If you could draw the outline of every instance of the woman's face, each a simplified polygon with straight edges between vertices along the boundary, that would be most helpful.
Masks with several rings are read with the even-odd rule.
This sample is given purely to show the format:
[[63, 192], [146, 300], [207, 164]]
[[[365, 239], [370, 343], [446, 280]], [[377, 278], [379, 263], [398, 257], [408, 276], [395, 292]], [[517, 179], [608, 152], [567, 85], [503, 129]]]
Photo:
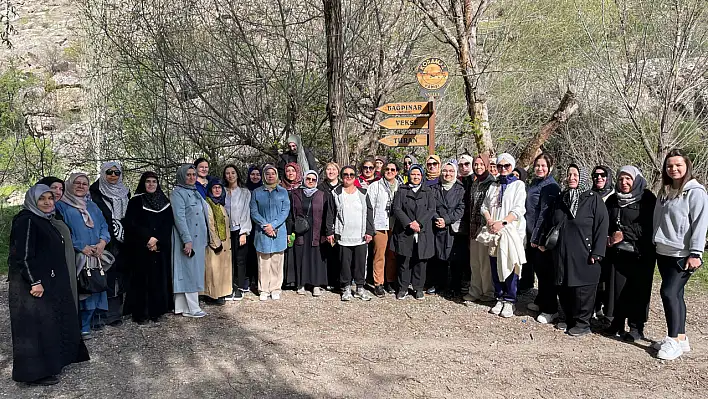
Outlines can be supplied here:
[[494, 175], [494, 176], [498, 175], [498, 172], [497, 165], [493, 163], [490, 163], [490, 167], [489, 168], [490, 174]]
[[117, 167], [113, 166], [105, 172], [106, 176], [106, 180], [111, 184], [117, 184], [120, 178], [121, 172]]
[[417, 185], [421, 183], [422, 179], [422, 174], [420, 170], [416, 168], [411, 171], [410, 172], [410, 178], [409, 176], [410, 181], [413, 185]]
[[506, 176], [511, 174], [512, 172], [512, 165], [505, 160], [500, 160], [496, 165], [498, 172], [501, 176]]
[[297, 175], [295, 168], [293, 166], [289, 166], [285, 168], [285, 175], [286, 179], [290, 181], [294, 181], [296, 179]]
[[55, 201], [59, 201], [62, 197], [63, 195], [63, 185], [59, 182], [55, 182], [51, 184], [50, 188], [52, 192], [54, 195]]
[[196, 184], [197, 178], [197, 173], [194, 168], [189, 168], [186, 173], [186, 177], [185, 182], [188, 185], [192, 185]]
[[410, 167], [412, 164], [412, 160], [409, 158], [405, 158], [403, 162], [404, 169], [404, 173], [405, 171], [407, 173], [410, 168]]
[[158, 181], [156, 178], [152, 177], [148, 177], [145, 181], [145, 188], [146, 192], [151, 194], [156, 192], [158, 185]]
[[217, 198], [221, 196], [223, 191], [223, 187], [220, 185], [213, 185], [211, 189], [211, 193], [214, 197], [218, 197]]
[[74, 181], [73, 188], [74, 193], [73, 194], [78, 197], [82, 197], [86, 196], [87, 192], [88, 192], [89, 184], [88, 178], [84, 176], [79, 176], [81, 177], [77, 177]]
[[208, 162], [204, 161], [203, 161], [196, 166], [198, 176], [201, 178], [205, 178], [208, 176], [209, 172], [209, 166]]
[[618, 179], [618, 187], [620, 192], [626, 194], [630, 192], [633, 186], [633, 179], [629, 174], [625, 173], [621, 173]]
[[666, 171], [669, 177], [673, 179], [674, 181], [678, 180], [682, 180], [686, 174], [687, 170], [687, 166], [685, 161], [682, 156], [676, 156], [670, 158], [667, 160]]
[[338, 180], [338, 176], [339, 172], [335, 166], [333, 165], [328, 165], [325, 170], [326, 176], [329, 181], [334, 181]]
[[486, 170], [486, 166], [482, 159], [478, 158], [474, 160], [473, 166], [473, 170], [476, 175], [481, 176]]
[[373, 163], [369, 161], [368, 161], [363, 164], [362, 169], [362, 173], [364, 177], [368, 179], [374, 176], [374, 169], [375, 167]]
[[574, 189], [578, 187], [579, 183], [579, 173], [578, 169], [574, 168], [569, 168], [567, 174], [567, 184], [569, 188]]
[[426, 168], [427, 172], [433, 174], [438, 172], [439, 170], [440, 165], [438, 161], [433, 158], [429, 158], [426, 162]]
[[236, 170], [232, 167], [227, 167], [224, 172], [225, 178], [229, 186], [236, 184], [237, 186], [237, 174]]
[[317, 177], [315, 174], [309, 173], [305, 178], [305, 186], [308, 188], [315, 188], [317, 184]]
[[607, 175], [606, 173], [603, 169], [599, 168], [594, 171], [592, 176], [594, 185], [596, 189], [602, 189], [605, 187], [607, 180]]
[[541, 178], [545, 178], [548, 174], [549, 170], [548, 165], [545, 159], [541, 158], [539, 158], [536, 162], [534, 166], [534, 172], [536, 176], [537, 177]]
[[472, 164], [463, 158], [462, 160], [460, 160], [458, 164], [459, 166], [461, 175], [468, 176], [472, 171]]
[[351, 187], [354, 183], [356, 177], [354, 169], [350, 168], [347, 168], [342, 171], [342, 178], [343, 186], [346, 187]]
[[386, 180], [391, 181], [395, 180], [396, 177], [398, 173], [398, 171], [397, 167], [395, 163], [388, 163], [385, 168], [384, 172], [384, 176]]
[[375, 170], [379, 172], [382, 170], [384, 163], [382, 160], [377, 159], [376, 161], [375, 159]]
[[512, 175], [518, 179], [520, 178], [520, 173], [519, 175], [518, 171], [514, 170], [513, 172], [512, 170]]
[[54, 198], [52, 192], [45, 192], [38, 198], [37, 205], [40, 211], [44, 213], [51, 213], [55, 207], [55, 203]]
[[260, 182], [261, 180], [261, 174], [259, 170], [255, 169], [251, 171], [249, 175], [249, 180], [250, 178], [251, 182], [256, 184]]
[[454, 181], [455, 179], [455, 170], [453, 166], [451, 165], [445, 165], [441, 171], [441, 175], [443, 179], [443, 181], [449, 183]]
[[275, 170], [271, 168], [270, 168], [266, 170], [265, 175], [266, 183], [270, 185], [276, 184], [277, 180], [277, 174]]

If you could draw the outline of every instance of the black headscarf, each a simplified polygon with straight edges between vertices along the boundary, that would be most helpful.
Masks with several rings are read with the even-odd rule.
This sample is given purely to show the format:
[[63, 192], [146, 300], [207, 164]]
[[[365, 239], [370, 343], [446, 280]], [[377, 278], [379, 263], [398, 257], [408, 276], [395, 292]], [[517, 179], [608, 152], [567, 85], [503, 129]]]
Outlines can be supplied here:
[[526, 184], [528, 178], [528, 174], [527, 170], [523, 168], [518, 167], [513, 170], [519, 174], [519, 180]]
[[[159, 177], [155, 172], [149, 171], [142, 174], [138, 185], [135, 192], [141, 198], [143, 207], [148, 210], [159, 212], [167, 208], [170, 204], [168, 197], [164, 193], [159, 182]], [[146, 182], [147, 178], [154, 178], [158, 181], [156, 190], [153, 194], [146, 191]]]
[[65, 185], [64, 181], [56, 177], [52, 176], [47, 176], [38, 181], [36, 184], [43, 184], [49, 187], [53, 184], [59, 182], [57, 183], [61, 183], [62, 187], [62, 192], [65, 192]]
[[[219, 204], [225, 207], [226, 190], [223, 189], [225, 187], [220, 178], [214, 178], [209, 181], [207, 188], [207, 197], [211, 199], [215, 204]], [[215, 186], [222, 186], [222, 192], [219, 197], [214, 196], [211, 189]]]
[[248, 169], [248, 173], [246, 177], [246, 187], [250, 190], [248, 191], [252, 191], [259, 187], [263, 185], [263, 174], [261, 171], [261, 178], [259, 182], [257, 183], [253, 183], [250, 178], [251, 172], [257, 169], [260, 173], [260, 169], [255, 165], [251, 165]]
[[[613, 179], [614, 175], [611, 169], [607, 166], [602, 165], [598, 165], [592, 169], [591, 173], [591, 177], [592, 191], [596, 192], [603, 198], [610, 194], [614, 187]], [[594, 179], [592, 178], [592, 174], [594, 174], [597, 169], [603, 170], [606, 174], [606, 181], [605, 185], [601, 190], [595, 187]]]

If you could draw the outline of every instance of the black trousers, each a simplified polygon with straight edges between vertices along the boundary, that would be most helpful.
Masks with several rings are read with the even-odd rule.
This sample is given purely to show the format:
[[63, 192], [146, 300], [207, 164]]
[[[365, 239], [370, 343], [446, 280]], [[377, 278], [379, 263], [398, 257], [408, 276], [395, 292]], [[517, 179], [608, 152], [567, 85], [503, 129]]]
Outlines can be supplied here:
[[426, 267], [425, 280], [425, 287], [435, 287], [438, 293], [450, 287], [451, 279], [451, 262], [447, 260], [441, 260], [437, 258], [430, 259]]
[[556, 272], [550, 251], [543, 252], [537, 248], [529, 247], [526, 249], [528, 263], [522, 267], [522, 276], [527, 267], [534, 271], [538, 280], [538, 291], [534, 303], [539, 306], [541, 313], [555, 314], [558, 310], [558, 291], [556, 283]]
[[597, 290], [594, 307], [594, 311], [599, 311], [604, 306], [605, 308], [603, 312], [605, 317], [611, 320], [613, 318], [614, 308], [614, 304], [611, 303], [612, 299], [610, 295], [610, 286], [613, 274], [614, 273], [612, 263], [606, 258], [600, 262], [601, 268], [601, 274], [599, 283], [597, 286]]
[[675, 338], [680, 334], [685, 334], [686, 312], [686, 307], [684, 297], [684, 292], [685, 286], [689, 279], [691, 274], [683, 270], [687, 258], [672, 257], [660, 255], [657, 255], [657, 262], [659, 271], [662, 278], [660, 293], [662, 299], [668, 331], [668, 336]]
[[247, 281], [247, 266], [249, 245], [240, 246], [240, 230], [231, 232], [232, 263], [232, 287], [235, 292], [241, 288], [247, 288], [246, 279]]
[[611, 305], [613, 318], [612, 326], [624, 330], [624, 324], [626, 320], [630, 328], [635, 328], [643, 331], [644, 325], [648, 319], [655, 260], [653, 256], [648, 258], [643, 258], [638, 255], [612, 249], [611, 259], [613, 272], [608, 285], [609, 304]]
[[526, 252], [527, 263], [523, 264], [520, 277], [518, 284], [518, 290], [531, 290], [534, 286], [534, 274], [536, 266], [532, 260], [531, 251], [537, 249], [530, 246], [531, 245], [527, 242], [526, 248], [525, 252]]
[[406, 292], [409, 285], [412, 285], [414, 291], [418, 291], [423, 290], [425, 284], [427, 260], [423, 259], [419, 259], [417, 255], [418, 249], [416, 244], [413, 249], [414, 256], [409, 256], [397, 255], [398, 271], [398, 277], [399, 291]]
[[366, 244], [355, 246], [345, 246], [339, 245], [339, 261], [341, 266], [340, 273], [340, 287], [345, 288], [349, 287], [353, 278], [356, 284], [357, 289], [362, 288], [365, 284], [366, 264], [368, 245]]
[[247, 246], [248, 248], [246, 258], [246, 281], [242, 288], [248, 290], [251, 285], [257, 285], [258, 279], [258, 262], [257, 251], [255, 250], [254, 237], [253, 231], [247, 238]]
[[597, 284], [591, 285], [577, 286], [573, 287], [559, 286], [560, 303], [564, 311], [568, 328], [576, 327], [583, 328], [590, 328], [590, 318], [592, 317], [597, 289]]
[[450, 256], [450, 284], [449, 288], [457, 292], [466, 293], [468, 292], [471, 278], [470, 255], [469, 242], [469, 235], [455, 235], [453, 239], [453, 247]]

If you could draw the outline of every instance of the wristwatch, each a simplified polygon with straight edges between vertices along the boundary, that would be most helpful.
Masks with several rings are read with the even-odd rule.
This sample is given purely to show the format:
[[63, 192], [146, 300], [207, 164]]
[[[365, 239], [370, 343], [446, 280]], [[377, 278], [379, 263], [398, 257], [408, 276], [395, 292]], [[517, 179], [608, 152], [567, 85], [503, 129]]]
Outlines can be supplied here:
[[502, 223], [502, 225], [506, 226], [508, 223], [506, 220], [503, 220]]

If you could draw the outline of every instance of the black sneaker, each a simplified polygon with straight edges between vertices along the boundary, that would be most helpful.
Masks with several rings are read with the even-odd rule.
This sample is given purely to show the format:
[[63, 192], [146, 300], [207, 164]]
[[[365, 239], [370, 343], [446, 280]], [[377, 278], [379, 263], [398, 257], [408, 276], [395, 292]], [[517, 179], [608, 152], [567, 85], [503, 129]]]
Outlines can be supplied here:
[[243, 299], [244, 297], [243, 293], [240, 289], [238, 290], [237, 290], [233, 293], [232, 298], [233, 301], [239, 301]]
[[570, 328], [567, 332], [570, 336], [578, 337], [590, 334], [591, 332], [590, 328], [584, 328], [575, 326], [575, 327]]
[[389, 294], [396, 294], [396, 290], [393, 288], [393, 284], [391, 283], [386, 283], [384, 286], [385, 291]]
[[[434, 286], [431, 287], [427, 289], [427, 294], [432, 295], [434, 295], [436, 292], [436, 287]], [[417, 295], [416, 298], [417, 300]]]
[[405, 299], [408, 295], [407, 291], [399, 291], [396, 296], [396, 299], [401, 300]]
[[378, 297], [385, 297], [386, 293], [382, 285], [376, 285], [374, 289], [374, 295]]
[[418, 300], [423, 300], [425, 297], [423, 290], [417, 290], [415, 293], [415, 299]]
[[59, 379], [55, 376], [49, 376], [30, 382], [26, 384], [33, 386], [49, 386], [56, 385], [59, 381]]
[[223, 297], [217, 298], [219, 299], [214, 300], [213, 304], [218, 306], [222, 306], [225, 305], [225, 298]]
[[630, 328], [629, 332], [628, 332], [623, 336], [623, 340], [629, 342], [636, 342], [641, 340], [645, 340], [645, 337], [642, 331], [636, 328]]

